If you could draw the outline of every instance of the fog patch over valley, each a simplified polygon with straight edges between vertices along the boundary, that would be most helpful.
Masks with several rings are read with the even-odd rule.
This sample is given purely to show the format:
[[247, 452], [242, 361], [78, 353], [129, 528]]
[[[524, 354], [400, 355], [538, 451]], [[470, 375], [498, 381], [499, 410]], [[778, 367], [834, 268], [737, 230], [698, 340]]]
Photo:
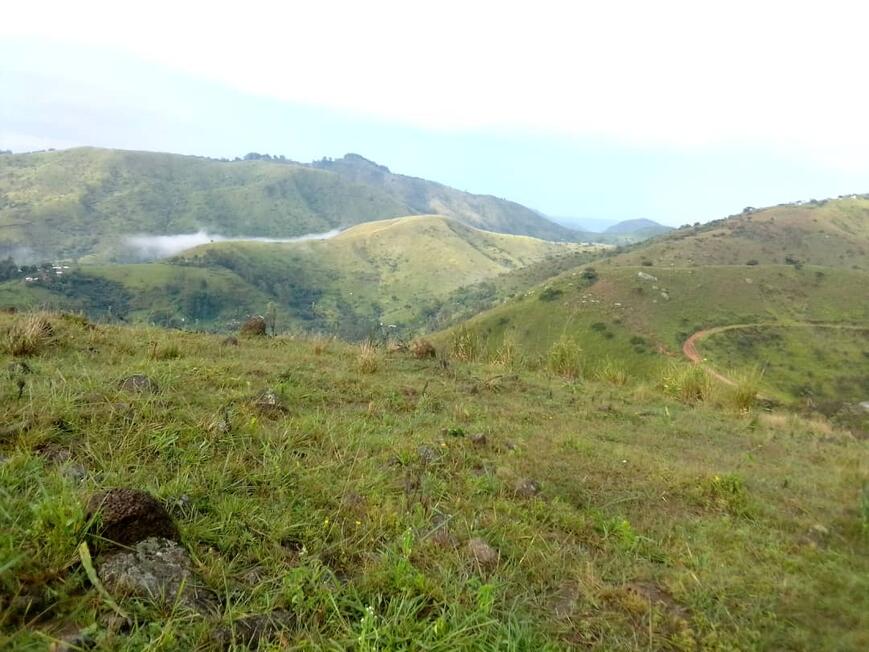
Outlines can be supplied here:
[[153, 235], [143, 234], [127, 236], [123, 240], [125, 248], [129, 250], [128, 254], [139, 260], [153, 260], [170, 257], [192, 248], [205, 244], [217, 242], [240, 241], [272, 243], [286, 243], [329, 239], [339, 234], [343, 229], [334, 229], [321, 233], [313, 233], [287, 238], [278, 238], [235, 236], [231, 237], [218, 234], [212, 234], [204, 230], [193, 233], [169, 235]]

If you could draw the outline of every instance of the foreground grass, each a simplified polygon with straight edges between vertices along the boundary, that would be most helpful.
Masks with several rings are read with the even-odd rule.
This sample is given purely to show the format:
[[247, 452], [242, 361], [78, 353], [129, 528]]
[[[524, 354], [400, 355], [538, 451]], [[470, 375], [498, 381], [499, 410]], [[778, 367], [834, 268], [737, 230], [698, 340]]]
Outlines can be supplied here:
[[[67, 626], [89, 627], [111, 610], [76, 562], [86, 526], [82, 504], [99, 488], [126, 486], [146, 489], [170, 506], [197, 569], [223, 598], [222, 622], [283, 607], [298, 615], [298, 625], [281, 644], [292, 649], [597, 649], [865, 649], [869, 643], [869, 520], [864, 487], [869, 479], [865, 440], [792, 417], [742, 414], [686, 404], [640, 385], [566, 381], [549, 373], [386, 353], [333, 342], [266, 338], [223, 347], [218, 337], [154, 330], [97, 327], [51, 315], [52, 331], [31, 349], [21, 397], [12, 355], [5, 354], [0, 441], [0, 648], [42, 649]], [[121, 634], [94, 627], [99, 649], [208, 649], [213, 622], [186, 611], [126, 600], [121, 605], [135, 617], [131, 631]], [[118, 389], [118, 380], [131, 373], [147, 373], [161, 386], [157, 394], [129, 395]], [[500, 553], [498, 564], [482, 569], [467, 553], [466, 542], [481, 537]], [[262, 414], [251, 400], [265, 389], [273, 389], [287, 407], [286, 414]], [[519, 489], [527, 478], [540, 483], [540, 495], [528, 496]], [[0, 329], [9, 330], [27, 316], [1, 316]], [[39, 608], [21, 609], [22, 596]], [[485, 433], [484, 445], [470, 438]]]

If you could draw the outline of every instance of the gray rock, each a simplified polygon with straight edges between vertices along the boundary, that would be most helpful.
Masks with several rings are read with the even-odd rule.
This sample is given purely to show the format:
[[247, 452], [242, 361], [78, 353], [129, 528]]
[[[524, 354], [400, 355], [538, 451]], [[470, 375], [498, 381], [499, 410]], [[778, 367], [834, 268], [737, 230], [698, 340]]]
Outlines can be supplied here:
[[179, 544], [166, 538], [152, 537], [139, 542], [130, 550], [121, 550], [104, 557], [99, 561], [98, 571], [100, 578], [108, 591], [117, 598], [134, 597], [153, 600], [164, 606], [180, 605], [203, 614], [216, 614], [220, 606], [216, 596], [193, 570], [189, 555]]
[[133, 393], [155, 393], [159, 391], [159, 386], [153, 379], [143, 374], [133, 374], [121, 380], [119, 385], [122, 390]]
[[286, 610], [276, 610], [268, 614], [255, 615], [236, 620], [230, 624], [216, 630], [212, 635], [212, 639], [218, 649], [226, 649], [244, 646], [250, 649], [257, 649], [261, 643], [273, 641], [279, 637], [281, 633], [295, 628], [297, 620], [294, 614]]
[[438, 459], [439, 455], [437, 451], [432, 448], [428, 446], [423, 445], [418, 447], [417, 452], [421, 462], [424, 464], [430, 464], [434, 462]]
[[488, 444], [487, 436], [482, 433], [477, 434], [473, 434], [470, 438], [471, 443], [479, 447], [484, 447]]
[[277, 393], [270, 389], [264, 391], [255, 397], [252, 404], [257, 411], [266, 416], [277, 417], [284, 415], [289, 411], [280, 398]]
[[500, 556], [498, 552], [481, 538], [471, 538], [467, 544], [467, 550], [471, 558], [480, 566], [486, 568], [494, 567], [498, 562]]
[[539, 495], [542, 489], [540, 484], [536, 481], [528, 478], [520, 479], [515, 485], [514, 490], [515, 495], [524, 498], [531, 498]]

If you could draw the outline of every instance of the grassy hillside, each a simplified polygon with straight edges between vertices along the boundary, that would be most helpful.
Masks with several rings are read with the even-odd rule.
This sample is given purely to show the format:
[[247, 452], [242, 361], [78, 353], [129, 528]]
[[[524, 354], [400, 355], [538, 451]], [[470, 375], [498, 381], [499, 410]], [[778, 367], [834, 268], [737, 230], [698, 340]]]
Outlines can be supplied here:
[[[440, 216], [417, 216], [360, 224], [331, 239], [290, 243], [220, 242], [196, 248], [168, 263], [83, 265], [59, 277], [50, 274], [35, 284], [20, 280], [0, 284], [0, 305], [83, 310], [94, 318], [112, 317], [179, 327], [217, 329], [234, 328], [244, 315], [262, 312], [271, 300], [277, 305], [281, 330], [303, 329], [332, 333], [356, 339], [379, 333], [381, 323], [396, 325], [394, 331], [405, 334], [473, 308], [480, 299], [471, 300], [480, 284], [531, 265], [559, 264], [591, 257], [601, 248], [481, 231]], [[504, 292], [486, 292], [490, 299], [503, 296], [517, 281], [504, 282]]]
[[[217, 336], [87, 325], [73, 317], [0, 315], [0, 341], [8, 374], [0, 409], [0, 561], [0, 648], [41, 649], [61, 637], [99, 650], [222, 649], [236, 636], [261, 637], [261, 649], [600, 650], [866, 649], [869, 644], [869, 510], [867, 444], [825, 423], [781, 414], [742, 414], [725, 404], [681, 403], [646, 386], [570, 382], [525, 368], [425, 359], [321, 340], [259, 338], [224, 347]], [[181, 543], [130, 541], [137, 554], [114, 550], [98, 536], [111, 521], [87, 519], [85, 505], [98, 492], [117, 487], [145, 490], [159, 501], [126, 524], [128, 536], [146, 536], [157, 524]], [[121, 380], [136, 372], [152, 379], [124, 386]], [[174, 546], [171, 558], [153, 553], [155, 545]], [[148, 576], [155, 594], [136, 598]], [[118, 559], [133, 564], [121, 583]]]
[[677, 267], [701, 265], [804, 264], [855, 268], [869, 271], [869, 197], [834, 200], [801, 205], [785, 205], [748, 212], [742, 215], [696, 227], [684, 227], [647, 245], [643, 245], [612, 259], [612, 264], [629, 265], [649, 264], [658, 267]]
[[[126, 236], [144, 233], [159, 235], [195, 232], [202, 229], [225, 236], [287, 237], [327, 231], [373, 220], [432, 211], [411, 203], [396, 188], [358, 182], [331, 171], [288, 162], [254, 161], [220, 161], [180, 155], [85, 148], [0, 157], [0, 256], [11, 254], [19, 260], [85, 259], [106, 262], [127, 254], [122, 246]], [[490, 230], [544, 236], [569, 235], [526, 208], [496, 198], [475, 196], [417, 179], [420, 189], [433, 188], [446, 199], [432, 204], [441, 213]]]
[[718, 367], [744, 373], [755, 367], [763, 372], [762, 385], [765, 392], [778, 394], [785, 399], [809, 401], [821, 408], [830, 407], [843, 401], [854, 403], [869, 400], [869, 323], [860, 329], [812, 326], [754, 326], [718, 333], [703, 340], [700, 345], [701, 352], [710, 363]]
[[314, 164], [318, 168], [328, 170], [350, 181], [379, 189], [397, 198], [418, 213], [447, 215], [477, 228], [504, 233], [535, 236], [543, 239], [572, 241], [587, 239], [586, 234], [564, 227], [517, 203], [486, 195], [474, 195], [422, 179], [391, 173], [387, 167], [372, 162], [358, 155], [349, 154], [340, 159], [332, 160], [325, 159]]
[[[681, 357], [680, 346], [690, 334], [712, 326], [774, 322], [811, 322], [869, 324], [869, 302], [854, 289], [867, 286], [869, 274], [858, 270], [785, 265], [684, 267], [678, 268], [596, 266], [591, 270], [571, 270], [528, 291], [526, 295], [485, 312], [469, 321], [466, 327], [479, 339], [486, 355], [493, 356], [503, 344], [513, 342], [529, 356], [545, 359], [554, 345], [564, 338], [581, 346], [583, 363], [591, 370], [614, 362], [629, 374], [653, 377], [668, 360]], [[451, 334], [440, 336], [445, 343]]]
[[333, 326], [327, 330], [350, 333], [346, 321], [362, 323], [357, 331], [366, 332], [381, 322], [412, 328], [422, 323], [430, 311], [458, 288], [477, 283], [549, 258], [581, 251], [594, 252], [599, 248], [544, 241], [529, 237], [500, 234], [478, 230], [440, 216], [419, 216], [373, 222], [356, 226], [329, 240], [274, 244], [252, 243], [216, 243], [191, 250], [178, 259], [181, 263], [228, 269], [275, 297], [280, 305], [305, 309], [312, 302], [314, 311]]

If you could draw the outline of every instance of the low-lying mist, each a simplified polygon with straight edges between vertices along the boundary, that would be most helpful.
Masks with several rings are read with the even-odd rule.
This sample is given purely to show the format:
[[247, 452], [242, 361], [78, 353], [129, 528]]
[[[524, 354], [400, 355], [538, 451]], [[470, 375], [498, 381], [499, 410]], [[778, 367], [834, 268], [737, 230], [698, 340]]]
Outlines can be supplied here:
[[339, 234], [342, 229], [334, 229], [323, 233], [314, 233], [288, 238], [274, 238], [235, 236], [231, 237], [218, 234], [212, 234], [202, 229], [196, 233], [169, 235], [150, 235], [144, 234], [128, 236], [123, 240], [127, 255], [138, 260], [152, 260], [170, 257], [197, 246], [215, 242], [240, 241], [249, 241], [271, 243], [286, 243], [328, 239]]

